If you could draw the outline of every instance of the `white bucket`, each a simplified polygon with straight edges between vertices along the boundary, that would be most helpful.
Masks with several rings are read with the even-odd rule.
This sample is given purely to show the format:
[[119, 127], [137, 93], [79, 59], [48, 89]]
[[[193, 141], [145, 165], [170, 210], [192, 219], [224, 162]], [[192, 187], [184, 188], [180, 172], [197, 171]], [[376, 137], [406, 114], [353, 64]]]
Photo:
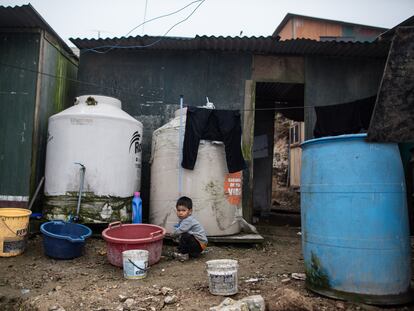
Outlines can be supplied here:
[[209, 279], [209, 290], [211, 294], [216, 295], [222, 295], [224, 296], [237, 294], [238, 290], [238, 264], [237, 260], [225, 259], [220, 259], [218, 260], [211, 260], [206, 262], [207, 266], [207, 271]]
[[149, 252], [146, 250], [128, 250], [122, 252], [123, 262], [123, 269], [124, 277], [128, 279], [140, 279], [145, 278], [147, 273], [148, 267], [148, 262]]

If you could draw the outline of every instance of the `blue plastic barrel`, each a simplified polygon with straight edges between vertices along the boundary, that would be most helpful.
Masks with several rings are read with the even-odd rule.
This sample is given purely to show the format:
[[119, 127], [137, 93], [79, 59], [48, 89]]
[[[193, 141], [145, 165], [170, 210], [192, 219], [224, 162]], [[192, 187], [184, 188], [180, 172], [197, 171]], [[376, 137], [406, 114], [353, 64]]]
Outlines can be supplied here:
[[91, 229], [84, 225], [66, 222], [59, 220], [55, 220], [53, 221], [47, 222], [41, 225], [41, 231], [43, 235], [43, 241], [44, 251], [47, 256], [58, 259], [72, 259], [80, 256], [83, 254], [86, 238], [90, 237], [92, 233]]
[[411, 272], [411, 254], [404, 174], [397, 144], [369, 143], [365, 142], [366, 134], [355, 134], [321, 138], [307, 141], [302, 144], [301, 199], [302, 243], [305, 264], [307, 288], [320, 294], [330, 297], [373, 304], [400, 304], [408, 302], [412, 299], [410, 286]]

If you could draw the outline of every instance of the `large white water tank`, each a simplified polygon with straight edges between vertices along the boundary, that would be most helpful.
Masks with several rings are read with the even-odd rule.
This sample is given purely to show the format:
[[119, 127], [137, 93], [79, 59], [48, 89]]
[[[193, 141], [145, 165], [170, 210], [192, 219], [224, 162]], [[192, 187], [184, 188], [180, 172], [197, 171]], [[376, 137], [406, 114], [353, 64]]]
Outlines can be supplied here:
[[111, 97], [95, 95], [85, 95], [77, 98], [75, 105], [49, 118], [45, 176], [45, 203], [43, 212], [47, 219], [66, 219], [70, 215], [75, 216], [81, 179], [80, 163], [85, 166], [84, 183], [79, 215], [81, 221], [91, 223], [109, 222], [118, 220], [127, 221], [131, 219], [131, 198], [134, 192], [140, 190], [141, 178], [141, 160], [142, 124], [121, 109], [121, 101]]
[[[181, 196], [189, 196], [193, 202], [193, 215], [203, 226], [209, 236], [220, 236], [236, 234], [240, 232], [239, 216], [241, 218], [241, 172], [229, 175], [225, 158], [224, 143], [201, 140], [194, 170], [186, 170], [179, 165], [180, 155], [179, 143], [180, 123], [180, 109], [175, 114], [175, 118], [168, 123], [153, 132], [151, 159], [150, 213], [150, 223], [164, 227], [170, 234], [173, 230], [173, 226], [179, 221], [176, 215], [176, 201]], [[233, 193], [229, 194], [228, 186], [230, 181], [239, 184], [230, 191], [239, 190], [237, 194]], [[182, 111], [182, 134], [184, 134], [186, 114], [186, 109]], [[182, 175], [180, 183], [180, 170]]]

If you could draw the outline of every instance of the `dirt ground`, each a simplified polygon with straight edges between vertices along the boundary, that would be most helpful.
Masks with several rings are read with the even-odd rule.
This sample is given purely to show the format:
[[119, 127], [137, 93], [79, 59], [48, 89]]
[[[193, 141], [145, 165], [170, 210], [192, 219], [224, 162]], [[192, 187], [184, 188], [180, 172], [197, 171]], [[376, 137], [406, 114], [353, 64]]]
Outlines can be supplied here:
[[[231, 298], [238, 299], [251, 295], [260, 294], [266, 301], [268, 310], [382, 310], [381, 308], [324, 298], [307, 291], [304, 286], [304, 281], [293, 279], [291, 273], [304, 273], [303, 260], [301, 256], [301, 238], [298, 234], [300, 228], [288, 227], [279, 227], [262, 225], [257, 228], [265, 238], [265, 243], [258, 245], [217, 245], [209, 246], [206, 253], [201, 258], [182, 263], [163, 256], [158, 264], [152, 266], [146, 278], [141, 280], [127, 280], [123, 278], [122, 269], [109, 264], [106, 257], [106, 244], [101, 238], [90, 238], [87, 242], [84, 256], [73, 260], [53, 260], [43, 255], [42, 238], [39, 234], [29, 238], [27, 250], [20, 256], [8, 258], [0, 258], [0, 310], [60, 311], [81, 310], [184, 310], [206, 310], [220, 303], [225, 297], [210, 295], [208, 288], [208, 280], [204, 262], [211, 259], [228, 258], [237, 259], [239, 263], [239, 293]], [[414, 310], [414, 305], [395, 308], [388, 308], [385, 310]], [[164, 246], [164, 251], [171, 251], [174, 246], [166, 242]]]

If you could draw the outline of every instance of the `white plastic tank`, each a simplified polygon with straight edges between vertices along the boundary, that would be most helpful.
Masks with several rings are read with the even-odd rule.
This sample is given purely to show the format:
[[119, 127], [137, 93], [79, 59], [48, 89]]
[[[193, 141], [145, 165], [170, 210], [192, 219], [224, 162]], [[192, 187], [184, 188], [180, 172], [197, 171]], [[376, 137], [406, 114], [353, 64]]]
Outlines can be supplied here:
[[45, 175], [45, 201], [43, 213], [47, 219], [67, 219], [69, 215], [76, 216], [78, 197], [82, 176], [79, 163], [85, 166], [85, 170], [79, 217], [82, 222], [97, 223], [116, 221], [127, 221], [131, 219], [131, 199], [134, 192], [140, 190], [141, 178], [141, 147], [143, 127], [141, 123], [129, 115], [121, 109], [121, 101], [115, 98], [97, 95], [85, 95], [77, 98], [75, 105], [49, 118]]
[[[180, 130], [180, 109], [175, 112], [175, 118], [168, 123], [153, 132], [151, 159], [150, 216], [150, 223], [165, 227], [168, 233], [173, 232], [173, 227], [178, 221], [176, 214], [176, 201], [181, 196], [189, 196], [193, 202], [193, 215], [203, 226], [209, 236], [220, 236], [236, 234], [240, 232], [239, 219], [242, 215], [241, 194], [241, 172], [229, 175], [226, 162], [223, 142], [201, 141], [194, 170], [188, 170], [181, 167], [180, 162], [179, 136]], [[182, 112], [182, 136], [185, 131], [186, 108]], [[182, 175], [180, 183], [180, 169]], [[229, 188], [230, 181], [233, 187]]]

